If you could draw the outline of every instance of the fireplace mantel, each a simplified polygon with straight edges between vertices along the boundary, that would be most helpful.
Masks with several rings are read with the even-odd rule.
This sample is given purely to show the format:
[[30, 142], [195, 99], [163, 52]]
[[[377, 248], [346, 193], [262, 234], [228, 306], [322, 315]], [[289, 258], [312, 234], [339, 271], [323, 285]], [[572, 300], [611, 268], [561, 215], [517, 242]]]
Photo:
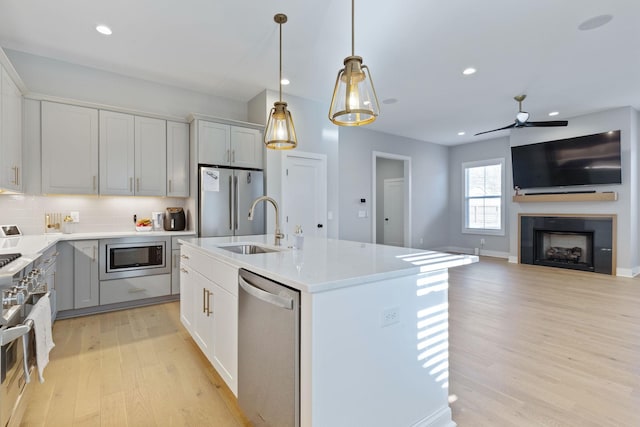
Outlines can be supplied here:
[[531, 194], [517, 195], [513, 196], [512, 201], [517, 203], [530, 202], [571, 202], [594, 201], [616, 201], [618, 197], [617, 192], [601, 192], [597, 193], [566, 193], [544, 194]]

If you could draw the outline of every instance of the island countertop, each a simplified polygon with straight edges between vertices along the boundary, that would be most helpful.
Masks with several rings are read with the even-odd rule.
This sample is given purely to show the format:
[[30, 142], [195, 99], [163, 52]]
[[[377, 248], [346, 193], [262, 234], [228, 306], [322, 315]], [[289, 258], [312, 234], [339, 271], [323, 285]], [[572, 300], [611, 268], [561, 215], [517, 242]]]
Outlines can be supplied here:
[[[181, 238], [180, 242], [205, 252], [229, 264], [246, 269], [304, 292], [315, 293], [364, 283], [427, 272], [477, 262], [478, 256], [452, 254], [421, 249], [415, 249], [325, 238], [305, 237], [303, 249], [292, 248], [293, 241], [282, 240], [281, 246], [274, 246], [274, 235], [254, 235], [247, 236], [212, 237], [204, 238]], [[225, 245], [253, 244], [278, 250], [274, 252], [245, 255], [225, 250]]]

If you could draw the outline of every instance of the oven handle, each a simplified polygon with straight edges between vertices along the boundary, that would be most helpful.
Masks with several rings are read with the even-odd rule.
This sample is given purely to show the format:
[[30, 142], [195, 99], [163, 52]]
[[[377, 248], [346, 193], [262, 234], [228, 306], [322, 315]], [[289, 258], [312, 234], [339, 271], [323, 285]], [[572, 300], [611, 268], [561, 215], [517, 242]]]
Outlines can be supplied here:
[[0, 346], [2, 346], [10, 343], [16, 339], [26, 334], [31, 330], [31, 326], [25, 323], [14, 327], [8, 328], [0, 332]]

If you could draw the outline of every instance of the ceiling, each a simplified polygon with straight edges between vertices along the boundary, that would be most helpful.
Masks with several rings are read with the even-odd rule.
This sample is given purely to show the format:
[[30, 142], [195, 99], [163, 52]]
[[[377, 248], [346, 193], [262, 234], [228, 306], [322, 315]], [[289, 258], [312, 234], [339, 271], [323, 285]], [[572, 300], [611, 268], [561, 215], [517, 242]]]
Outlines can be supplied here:
[[[509, 134], [510, 130], [473, 137], [474, 133], [512, 124], [518, 107], [512, 96], [523, 93], [529, 95], [523, 106], [534, 121], [562, 119], [621, 106], [640, 108], [640, 2], [628, 0], [592, 0], [568, 1], [546, 0], [439, 0], [360, 0], [356, 2], [355, 51], [369, 67], [382, 105], [380, 116], [371, 129], [451, 146]], [[273, 19], [274, 13], [286, 13], [290, 21], [283, 26], [283, 70], [292, 83], [283, 90], [287, 93], [329, 104], [338, 69], [351, 51], [350, 0], [242, 0], [112, 0], [18, 1], [0, 0], [0, 46], [220, 96], [247, 101], [265, 89], [278, 90], [278, 28]], [[614, 17], [606, 26], [583, 32], [577, 27], [588, 19], [606, 13]], [[114, 34], [107, 37], [94, 31], [97, 24], [110, 25]], [[475, 75], [465, 76], [461, 72], [469, 66], [479, 70]], [[559, 111], [560, 115], [550, 119], [549, 111]], [[392, 98], [399, 100], [391, 105], [383, 102]]]

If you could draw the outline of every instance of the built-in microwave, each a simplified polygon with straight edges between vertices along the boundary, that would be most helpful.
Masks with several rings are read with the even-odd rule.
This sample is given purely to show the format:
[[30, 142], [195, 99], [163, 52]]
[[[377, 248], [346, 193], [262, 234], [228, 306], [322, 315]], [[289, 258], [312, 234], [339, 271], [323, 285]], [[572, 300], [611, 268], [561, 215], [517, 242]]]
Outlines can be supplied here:
[[138, 237], [134, 238], [104, 239], [100, 241], [99, 255], [100, 259], [100, 280], [107, 280], [161, 274], [171, 274], [171, 266], [167, 261], [168, 254], [171, 250], [170, 238], [151, 236], [147, 238]]

